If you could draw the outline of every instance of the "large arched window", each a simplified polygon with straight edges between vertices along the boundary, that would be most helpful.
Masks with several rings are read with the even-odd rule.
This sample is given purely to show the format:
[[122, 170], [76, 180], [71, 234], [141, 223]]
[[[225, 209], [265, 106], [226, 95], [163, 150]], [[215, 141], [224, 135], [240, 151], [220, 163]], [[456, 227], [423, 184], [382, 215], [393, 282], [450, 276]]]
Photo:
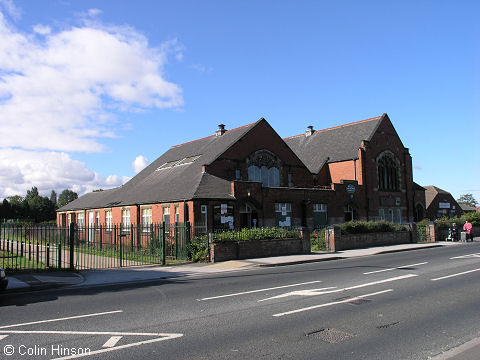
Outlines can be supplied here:
[[261, 182], [263, 186], [268, 187], [280, 186], [280, 167], [281, 162], [276, 155], [266, 150], [259, 150], [251, 155], [247, 158], [248, 170], [248, 180]]
[[380, 190], [394, 191], [398, 191], [400, 187], [400, 183], [399, 179], [400, 173], [399, 164], [394, 155], [389, 152], [385, 152], [378, 158], [377, 162], [377, 166], [379, 186]]

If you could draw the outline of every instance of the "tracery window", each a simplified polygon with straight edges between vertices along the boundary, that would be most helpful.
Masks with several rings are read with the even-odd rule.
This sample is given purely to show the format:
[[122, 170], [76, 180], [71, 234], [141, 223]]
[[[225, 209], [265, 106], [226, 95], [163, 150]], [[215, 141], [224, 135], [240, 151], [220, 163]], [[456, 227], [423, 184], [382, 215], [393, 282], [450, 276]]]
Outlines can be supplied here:
[[281, 163], [276, 155], [266, 150], [259, 150], [247, 158], [248, 170], [248, 180], [261, 182], [263, 186], [268, 187], [280, 186], [280, 169]]
[[380, 190], [394, 191], [398, 191], [400, 187], [399, 174], [400, 176], [399, 164], [392, 153], [388, 152], [384, 152], [378, 159], [377, 162], [377, 166], [379, 186]]

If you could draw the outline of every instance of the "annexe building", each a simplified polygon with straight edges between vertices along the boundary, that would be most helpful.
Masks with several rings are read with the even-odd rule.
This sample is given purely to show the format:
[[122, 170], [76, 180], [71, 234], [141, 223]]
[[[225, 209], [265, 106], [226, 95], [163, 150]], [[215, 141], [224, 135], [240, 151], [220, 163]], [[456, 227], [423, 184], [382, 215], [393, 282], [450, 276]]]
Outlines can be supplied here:
[[412, 182], [412, 161], [408, 148], [404, 147], [387, 114], [376, 117], [323, 130], [316, 130], [311, 126], [302, 134], [282, 139], [265, 119], [231, 130], [226, 130], [223, 124], [210, 136], [172, 147], [123, 186], [113, 189], [86, 194], [57, 210], [57, 225], [64, 226], [72, 222], [80, 226], [109, 226], [120, 223], [125, 227], [136, 225], [148, 226], [153, 223], [165, 222], [170, 224], [188, 222], [195, 224], [197, 231], [204, 232], [221, 228], [268, 227], [272, 226], [316, 228], [353, 219], [374, 220], [384, 219], [398, 223], [414, 221], [415, 208], [422, 198], [414, 193], [425, 190]]

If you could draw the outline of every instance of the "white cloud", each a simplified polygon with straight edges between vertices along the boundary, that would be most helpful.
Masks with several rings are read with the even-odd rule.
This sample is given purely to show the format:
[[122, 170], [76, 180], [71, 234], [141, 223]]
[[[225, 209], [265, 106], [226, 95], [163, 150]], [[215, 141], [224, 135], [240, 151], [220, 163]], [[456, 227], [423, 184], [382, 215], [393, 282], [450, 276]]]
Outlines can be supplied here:
[[139, 108], [175, 108], [183, 105], [182, 91], [179, 86], [164, 79], [162, 72], [169, 52], [181, 52], [181, 47], [175, 40], [167, 41], [158, 48], [150, 47], [146, 38], [130, 27], [110, 27], [94, 23], [57, 32], [49, 31], [45, 25], [35, 27], [36, 31], [46, 35], [42, 40], [19, 31], [6, 21], [4, 16], [0, 13], [0, 113], [0, 135], [3, 147], [18, 147], [26, 149], [44, 149], [62, 151], [94, 152], [104, 150], [98, 139], [114, 136], [110, 126], [116, 115], [113, 111], [135, 110]]
[[422, 167], [419, 165], [415, 163], [413, 163], [413, 168], [418, 170], [422, 170]]
[[[157, 47], [150, 46], [146, 37], [131, 27], [104, 25], [95, 18], [103, 12], [98, 9], [90, 9], [80, 26], [65, 27], [58, 31], [46, 24], [35, 24], [30, 34], [20, 30], [5, 17], [6, 13], [14, 20], [20, 17], [21, 11], [9, 0], [0, 0], [0, 198], [13, 195], [22, 195], [34, 185], [43, 194], [49, 194], [51, 190], [72, 189], [80, 194], [97, 189], [118, 186], [129, 180], [127, 176], [111, 175], [104, 177], [89, 169], [86, 164], [73, 159], [69, 152], [97, 152], [105, 150], [102, 139], [118, 136], [112, 129], [123, 129], [117, 118], [121, 112], [131, 111], [136, 112], [151, 108], [177, 108], [183, 105], [182, 89], [178, 85], [166, 80], [164, 76], [164, 67], [170, 54], [180, 60], [182, 56], [183, 46], [174, 39], [165, 42]], [[143, 157], [136, 157], [134, 170], [139, 169], [147, 160]]]
[[130, 179], [128, 177], [115, 175], [111, 175], [106, 178], [91, 170], [82, 162], [72, 159], [69, 154], [57, 152], [43, 152], [7, 149], [2, 149], [0, 152], [0, 198], [3, 198], [14, 195], [24, 195], [30, 188], [34, 186], [38, 187], [40, 193], [44, 195], [49, 195], [51, 190], [56, 190], [58, 193], [65, 189], [73, 189], [80, 194], [102, 188], [103, 189], [122, 185]]
[[132, 168], [134, 169], [135, 173], [136, 174], [137, 174], [145, 168], [149, 163], [149, 161], [142, 155], [140, 155], [136, 157], [132, 164]]
[[38, 24], [33, 27], [33, 31], [41, 35], [46, 35], [51, 33], [51, 28], [48, 26], [40, 24]]
[[21, 15], [21, 11], [13, 2], [13, 0], [0, 0], [0, 9], [3, 8], [7, 14], [8, 14], [15, 20], [16, 20], [20, 19]]

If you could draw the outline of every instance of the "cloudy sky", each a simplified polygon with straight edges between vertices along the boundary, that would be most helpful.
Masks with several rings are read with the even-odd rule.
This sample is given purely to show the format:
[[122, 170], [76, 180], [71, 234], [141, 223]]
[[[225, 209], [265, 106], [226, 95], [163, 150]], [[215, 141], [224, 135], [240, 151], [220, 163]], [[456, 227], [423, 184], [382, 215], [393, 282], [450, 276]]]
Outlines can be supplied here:
[[34, 185], [46, 196], [53, 190], [72, 189], [80, 194], [96, 189], [120, 186], [173, 145], [213, 134], [220, 122], [232, 129], [265, 117], [282, 137], [302, 133], [309, 124], [320, 129], [388, 113], [405, 146], [409, 148], [414, 161], [414, 180], [422, 185], [435, 185], [450, 192], [456, 197], [469, 191], [480, 201], [480, 27], [477, 17], [480, 7], [478, 1], [361, 1], [165, 1], [147, 0], [133, 1], [0, 0], [0, 198], [24, 193]]

